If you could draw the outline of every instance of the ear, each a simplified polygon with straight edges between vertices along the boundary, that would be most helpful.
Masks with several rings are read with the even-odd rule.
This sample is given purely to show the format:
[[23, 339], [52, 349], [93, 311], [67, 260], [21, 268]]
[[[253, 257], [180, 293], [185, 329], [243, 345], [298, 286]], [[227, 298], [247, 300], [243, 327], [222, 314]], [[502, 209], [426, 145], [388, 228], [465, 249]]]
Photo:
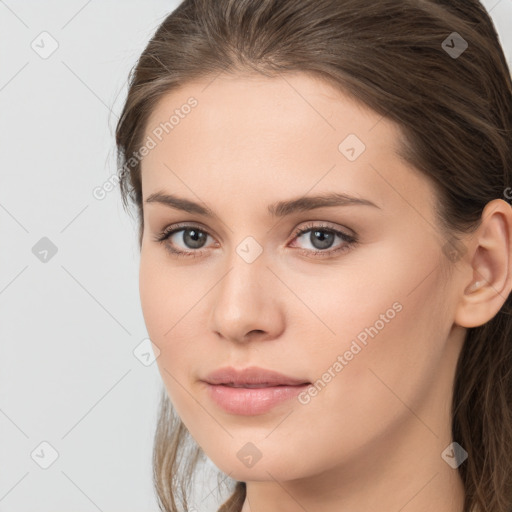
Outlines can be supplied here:
[[457, 306], [454, 321], [458, 325], [469, 328], [483, 325], [494, 317], [500, 310], [512, 290], [512, 205], [501, 199], [496, 199], [489, 202], [483, 210], [480, 227], [469, 237], [468, 251], [470, 268], [461, 284], [460, 301]]

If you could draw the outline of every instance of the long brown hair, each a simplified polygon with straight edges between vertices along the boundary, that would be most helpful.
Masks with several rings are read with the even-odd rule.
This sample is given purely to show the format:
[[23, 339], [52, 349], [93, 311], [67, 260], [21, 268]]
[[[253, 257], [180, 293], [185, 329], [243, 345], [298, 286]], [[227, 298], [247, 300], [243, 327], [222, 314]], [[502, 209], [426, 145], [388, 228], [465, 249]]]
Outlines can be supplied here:
[[[512, 88], [510, 72], [494, 26], [484, 7], [477, 0], [185, 0], [162, 22], [130, 73], [128, 94], [116, 131], [120, 187], [126, 210], [131, 203], [136, 206], [141, 244], [143, 229], [141, 177], [139, 153], [149, 116], [161, 97], [192, 80], [224, 73], [255, 72], [272, 78], [287, 72], [306, 72], [322, 78], [397, 124], [403, 134], [400, 154], [413, 166], [430, 178], [437, 191], [439, 223], [449, 243], [456, 247], [457, 235], [477, 228], [484, 206], [512, 185]], [[511, 295], [496, 316], [484, 325], [469, 330], [457, 364], [452, 407], [452, 436], [468, 453], [468, 458], [458, 467], [465, 489], [464, 511], [512, 512], [512, 342]], [[183, 457], [188, 431], [176, 415], [167, 396], [163, 396], [154, 447], [154, 481], [161, 511], [177, 512], [177, 496], [187, 511], [187, 485], [203, 452], [197, 445]], [[246, 494], [245, 483], [237, 481], [230, 499], [219, 509], [225, 512], [239, 512]]]

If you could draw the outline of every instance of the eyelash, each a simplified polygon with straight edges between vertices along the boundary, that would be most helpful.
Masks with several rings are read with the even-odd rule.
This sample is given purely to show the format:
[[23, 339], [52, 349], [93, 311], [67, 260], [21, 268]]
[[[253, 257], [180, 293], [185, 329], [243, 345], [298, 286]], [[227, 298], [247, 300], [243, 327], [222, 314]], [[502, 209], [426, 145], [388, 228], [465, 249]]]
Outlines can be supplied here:
[[[297, 250], [310, 258], [312, 253], [315, 257], [331, 257], [334, 253], [344, 252], [350, 249], [359, 242], [357, 236], [347, 234], [331, 227], [320, 224], [311, 224], [295, 230], [293, 234], [293, 240], [298, 237], [313, 230], [321, 231], [327, 233], [337, 235], [343, 240], [344, 244], [336, 249], [328, 250], [320, 250], [298, 249]], [[165, 247], [173, 256], [180, 257], [198, 257], [207, 250], [199, 250], [187, 251], [177, 250], [165, 243], [174, 233], [191, 229], [198, 231], [207, 235], [212, 236], [204, 229], [194, 225], [187, 224], [176, 226], [176, 225], [167, 227], [153, 239], [165, 245]]]

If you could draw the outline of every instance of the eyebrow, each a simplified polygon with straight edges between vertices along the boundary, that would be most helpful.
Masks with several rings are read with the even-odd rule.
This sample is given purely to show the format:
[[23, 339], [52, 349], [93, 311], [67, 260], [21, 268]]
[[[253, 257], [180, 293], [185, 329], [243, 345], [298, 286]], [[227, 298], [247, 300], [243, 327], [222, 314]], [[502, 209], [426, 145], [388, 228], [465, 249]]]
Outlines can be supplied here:
[[[353, 205], [363, 205], [375, 207], [380, 209], [380, 207], [371, 201], [363, 198], [360, 198], [341, 193], [330, 193], [328, 194], [313, 196], [305, 196], [288, 200], [280, 201], [272, 204], [267, 207], [268, 214], [274, 217], [283, 217], [298, 212], [310, 211], [317, 208], [346, 206]], [[197, 214], [211, 217], [215, 217], [214, 212], [209, 208], [193, 201], [170, 194], [162, 192], [157, 192], [152, 194], [146, 199], [145, 203], [159, 203], [171, 208], [187, 212], [193, 214]]]

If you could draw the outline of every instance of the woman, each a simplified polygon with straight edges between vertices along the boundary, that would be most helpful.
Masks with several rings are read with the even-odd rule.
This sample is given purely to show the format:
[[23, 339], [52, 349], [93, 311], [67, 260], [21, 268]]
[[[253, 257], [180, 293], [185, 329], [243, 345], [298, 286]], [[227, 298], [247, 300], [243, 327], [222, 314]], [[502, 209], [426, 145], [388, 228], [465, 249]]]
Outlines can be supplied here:
[[206, 455], [235, 486], [220, 511], [344, 511], [393, 510], [451, 512], [512, 512], [512, 323], [510, 318], [512, 214], [506, 193], [512, 182], [512, 89], [510, 73], [489, 15], [478, 1], [356, 0], [185, 0], [158, 28], [131, 74], [128, 95], [116, 132], [123, 200], [136, 206], [139, 223], [141, 304], [148, 332], [159, 352], [158, 363], [165, 388], [154, 448], [154, 479], [161, 509], [174, 512], [185, 499], [197, 462]]

